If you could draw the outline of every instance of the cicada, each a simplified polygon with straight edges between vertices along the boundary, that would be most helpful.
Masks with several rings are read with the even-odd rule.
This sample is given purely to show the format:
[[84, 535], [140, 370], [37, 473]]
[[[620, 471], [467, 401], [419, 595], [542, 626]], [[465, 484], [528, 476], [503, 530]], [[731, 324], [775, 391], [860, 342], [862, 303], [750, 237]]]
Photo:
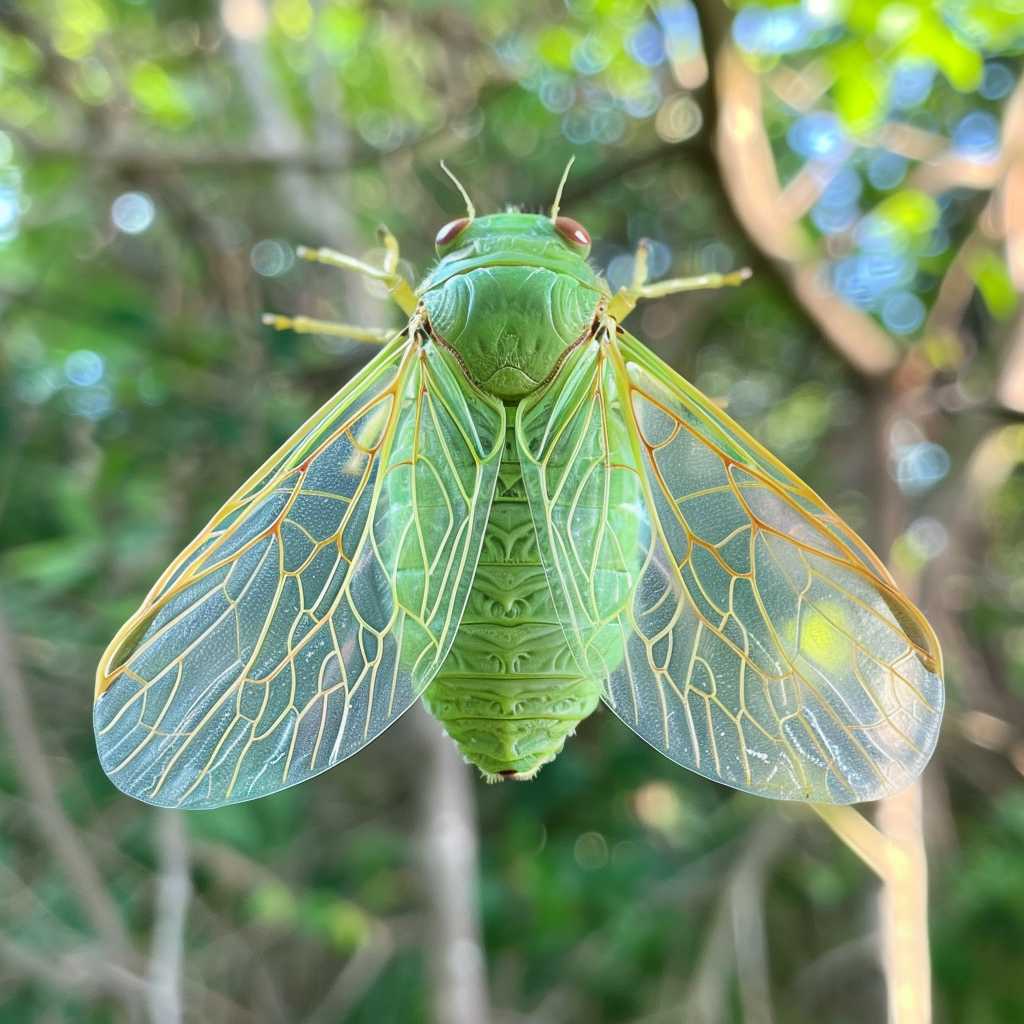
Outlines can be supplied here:
[[602, 701], [643, 740], [680, 765], [739, 790], [779, 799], [848, 804], [883, 797], [917, 777], [932, 754], [942, 715], [941, 653], [932, 629], [863, 540], [807, 486], [716, 405], [624, 329], [621, 323], [640, 300], [698, 287], [740, 283], [743, 273], [648, 283], [642, 246], [633, 283], [614, 293], [587, 260], [592, 240], [583, 225], [559, 213], [561, 186], [549, 215], [511, 211], [478, 217], [463, 188], [467, 212], [437, 232], [437, 262], [415, 291], [398, 272], [398, 244], [388, 233], [383, 267], [321, 248], [303, 254], [383, 280], [408, 319], [397, 333], [270, 315], [272, 325], [381, 341], [377, 355], [245, 482], [168, 568], [111, 643], [98, 668], [94, 717], [99, 756], [113, 783], [135, 798], [165, 807], [210, 808], [267, 795], [317, 775], [362, 749], [420, 699], [487, 780], [531, 780]]

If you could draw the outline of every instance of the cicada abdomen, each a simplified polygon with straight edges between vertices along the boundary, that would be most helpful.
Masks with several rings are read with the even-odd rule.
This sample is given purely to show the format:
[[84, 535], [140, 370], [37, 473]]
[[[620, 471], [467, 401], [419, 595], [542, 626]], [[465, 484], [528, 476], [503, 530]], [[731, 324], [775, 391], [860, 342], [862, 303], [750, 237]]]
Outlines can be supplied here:
[[[602, 696], [606, 675], [578, 662], [568, 644], [545, 573], [514, 436], [514, 427], [510, 425], [481, 556], [462, 623], [445, 664], [424, 695], [424, 701], [470, 761], [488, 777], [530, 778], [555, 757], [581, 721], [594, 711]], [[579, 581], [589, 587], [592, 578], [617, 613], [631, 585], [629, 569], [610, 556], [606, 563]], [[596, 659], [615, 668], [625, 648], [614, 614], [609, 614], [609, 624], [590, 639]], [[588, 494], [585, 483], [575, 507], [579, 530], [601, 532], [597, 519], [604, 507], [596, 495]], [[627, 488], [637, 485], [636, 476], [620, 483]], [[567, 465], [566, 470], [575, 476], [579, 467]], [[627, 543], [626, 550], [635, 551], [638, 545]]]

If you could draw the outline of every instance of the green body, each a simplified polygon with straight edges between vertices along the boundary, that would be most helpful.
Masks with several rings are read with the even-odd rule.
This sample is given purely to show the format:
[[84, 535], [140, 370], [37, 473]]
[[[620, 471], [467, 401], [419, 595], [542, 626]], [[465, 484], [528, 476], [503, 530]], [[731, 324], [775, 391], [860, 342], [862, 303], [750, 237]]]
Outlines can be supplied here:
[[489, 776], [529, 777], [558, 754], [578, 723], [597, 707], [604, 681], [583, 673], [569, 650], [543, 569], [520, 466], [513, 426], [516, 404], [548, 380], [568, 351], [590, 332], [599, 304], [608, 297], [607, 288], [585, 260], [557, 237], [548, 217], [510, 213], [476, 219], [458, 238], [453, 251], [444, 256], [419, 290], [433, 336], [456, 353], [473, 382], [506, 403], [509, 424], [498, 483], [468, 604], [448, 659], [423, 696], [426, 704], [467, 758]]

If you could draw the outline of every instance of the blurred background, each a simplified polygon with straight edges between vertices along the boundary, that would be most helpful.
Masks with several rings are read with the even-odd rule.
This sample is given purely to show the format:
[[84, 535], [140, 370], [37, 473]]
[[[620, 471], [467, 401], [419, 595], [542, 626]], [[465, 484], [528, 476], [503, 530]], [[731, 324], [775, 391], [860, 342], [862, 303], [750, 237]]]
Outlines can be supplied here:
[[593, 260], [616, 286], [629, 280], [636, 242], [650, 237], [655, 277], [752, 266], [754, 279], [742, 289], [677, 296], [641, 306], [629, 327], [770, 446], [868, 538], [933, 621], [947, 654], [949, 711], [938, 753], [923, 782], [923, 830], [929, 854], [935, 1018], [946, 1023], [1024, 1021], [1024, 811], [1024, 109], [1022, 0], [810, 0], [790, 4], [601, 0], [360, 2], [356, 0], [0, 0], [0, 1018], [5, 1022], [562, 1022], [880, 1022], [886, 1018], [875, 881], [864, 865], [807, 812], [737, 795], [675, 767], [599, 712], [533, 784], [483, 786], [423, 716], [410, 715], [353, 761], [301, 787], [255, 803], [187, 817], [155, 811], [115, 793], [95, 761], [90, 718], [94, 667], [103, 647], [167, 563], [246, 475], [373, 353], [359, 344], [273, 333], [259, 325], [265, 309], [382, 325], [399, 322], [378, 289], [350, 275], [295, 262], [295, 244], [326, 244], [374, 262], [378, 223], [396, 232], [412, 280], [430, 267], [434, 232], [463, 209], [437, 162], [447, 160], [483, 210], [547, 207], [568, 156], [577, 155], [562, 207], [594, 235]]

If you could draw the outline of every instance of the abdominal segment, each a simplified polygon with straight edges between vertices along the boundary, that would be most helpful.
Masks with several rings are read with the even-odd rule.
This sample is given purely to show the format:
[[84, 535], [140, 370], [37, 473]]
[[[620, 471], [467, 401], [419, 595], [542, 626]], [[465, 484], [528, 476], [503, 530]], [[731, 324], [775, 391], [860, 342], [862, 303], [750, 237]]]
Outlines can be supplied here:
[[461, 626], [443, 668], [424, 694], [424, 701], [466, 757], [489, 778], [531, 778], [543, 764], [553, 760], [581, 720], [596, 708], [604, 683], [583, 673], [570, 652], [557, 617], [540, 558], [515, 444], [514, 428], [509, 426], [501, 469], [478, 568]]

